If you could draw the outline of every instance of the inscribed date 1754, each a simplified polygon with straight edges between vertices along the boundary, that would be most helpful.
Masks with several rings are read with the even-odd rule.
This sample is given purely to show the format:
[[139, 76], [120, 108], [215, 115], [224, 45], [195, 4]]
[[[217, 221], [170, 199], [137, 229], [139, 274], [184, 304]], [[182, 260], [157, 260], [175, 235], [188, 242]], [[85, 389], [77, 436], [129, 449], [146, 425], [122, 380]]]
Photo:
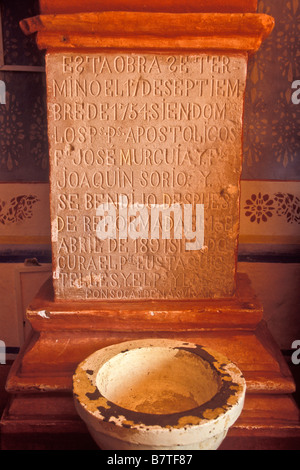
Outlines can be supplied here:
[[117, 53], [75, 54], [59, 52], [47, 56], [48, 114], [51, 169], [51, 204], [54, 288], [57, 299], [99, 300], [192, 299], [229, 297], [234, 294], [239, 217], [239, 186], [242, 158], [242, 121], [246, 68], [246, 56], [194, 54], [186, 55]]

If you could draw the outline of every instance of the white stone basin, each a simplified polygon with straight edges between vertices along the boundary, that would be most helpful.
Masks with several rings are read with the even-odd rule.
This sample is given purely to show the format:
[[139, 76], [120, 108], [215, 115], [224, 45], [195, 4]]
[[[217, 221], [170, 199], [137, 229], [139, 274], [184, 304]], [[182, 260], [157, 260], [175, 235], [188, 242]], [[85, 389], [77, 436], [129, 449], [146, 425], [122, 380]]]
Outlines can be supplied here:
[[96, 351], [79, 365], [73, 377], [73, 386], [75, 405], [78, 412], [87, 425], [90, 432], [99, 447], [104, 450], [213, 450], [218, 448], [225, 437], [229, 428], [239, 416], [243, 408], [246, 386], [241, 371], [227, 359], [215, 352], [195, 344], [179, 341], [160, 339], [146, 339], [118, 344]]

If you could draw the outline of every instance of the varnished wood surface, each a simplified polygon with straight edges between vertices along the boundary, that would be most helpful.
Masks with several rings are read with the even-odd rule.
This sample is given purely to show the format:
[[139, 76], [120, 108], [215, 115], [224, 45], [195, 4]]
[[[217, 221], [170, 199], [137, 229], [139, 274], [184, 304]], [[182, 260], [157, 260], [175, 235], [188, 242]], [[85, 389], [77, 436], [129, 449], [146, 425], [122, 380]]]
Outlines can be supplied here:
[[37, 43], [40, 49], [45, 49], [49, 51], [58, 50], [105, 49], [134, 50], [134, 51], [154, 49], [158, 52], [164, 50], [214, 50], [238, 53], [253, 53], [258, 50], [262, 42], [271, 32], [274, 26], [274, 18], [264, 14], [247, 13], [243, 14], [239, 13], [232, 14], [222, 13], [184, 13], [180, 14], [172, 13], [126, 12], [94, 12], [54, 15], [43, 15], [21, 20], [20, 25], [25, 34], [37, 33]]
[[261, 304], [254, 293], [247, 275], [238, 273], [236, 294], [233, 298], [216, 300], [182, 301], [115, 301], [107, 300], [78, 302], [74, 301], [55, 301], [51, 278], [46, 282], [27, 310], [27, 317], [33, 327], [36, 331], [71, 330], [81, 329], [94, 331], [98, 329], [102, 331], [135, 331], [136, 329], [148, 331], [184, 331], [193, 330], [238, 328], [243, 329], [255, 329], [257, 324], [262, 318], [263, 310]]
[[210, 0], [209, 2], [206, 0], [146, 0], [81, 0], [39, 0], [41, 14], [58, 13], [93, 12], [98, 11], [156, 11], [160, 12], [164, 11], [169, 12], [231, 12], [252, 12], [256, 11], [257, 5], [257, 0]]

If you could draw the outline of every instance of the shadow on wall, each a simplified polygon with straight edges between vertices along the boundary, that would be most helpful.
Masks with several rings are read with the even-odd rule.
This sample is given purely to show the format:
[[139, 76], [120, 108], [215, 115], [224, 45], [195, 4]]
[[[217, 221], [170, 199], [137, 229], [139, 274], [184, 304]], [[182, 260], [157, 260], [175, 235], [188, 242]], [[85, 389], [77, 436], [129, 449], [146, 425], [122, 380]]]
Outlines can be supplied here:
[[299, 288], [300, 282], [300, 264], [286, 263], [288, 264], [276, 263], [245, 263], [241, 262], [238, 266], [239, 271], [248, 274], [252, 283], [255, 293], [263, 305], [264, 309], [264, 317], [273, 336], [281, 350], [290, 350], [294, 341], [300, 339], [299, 304], [300, 306], [300, 292]]

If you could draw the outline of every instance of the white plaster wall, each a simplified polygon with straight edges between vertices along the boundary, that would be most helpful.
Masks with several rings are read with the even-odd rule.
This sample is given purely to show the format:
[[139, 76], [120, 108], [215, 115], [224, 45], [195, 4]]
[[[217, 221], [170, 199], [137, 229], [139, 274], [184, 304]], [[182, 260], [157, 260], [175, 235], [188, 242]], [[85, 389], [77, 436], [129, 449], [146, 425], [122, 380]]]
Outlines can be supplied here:
[[267, 322], [269, 329], [277, 343], [281, 349], [290, 349], [293, 341], [300, 338], [300, 264], [288, 263], [251, 263], [241, 262], [238, 266], [238, 270], [248, 274], [256, 294], [263, 305], [264, 309], [264, 318]]
[[39, 266], [25, 266], [21, 263], [2, 263], [0, 266], [0, 339], [5, 342], [7, 347], [21, 347], [30, 329], [25, 317], [26, 308], [34, 297], [42, 285], [51, 274], [51, 264], [46, 264]]

